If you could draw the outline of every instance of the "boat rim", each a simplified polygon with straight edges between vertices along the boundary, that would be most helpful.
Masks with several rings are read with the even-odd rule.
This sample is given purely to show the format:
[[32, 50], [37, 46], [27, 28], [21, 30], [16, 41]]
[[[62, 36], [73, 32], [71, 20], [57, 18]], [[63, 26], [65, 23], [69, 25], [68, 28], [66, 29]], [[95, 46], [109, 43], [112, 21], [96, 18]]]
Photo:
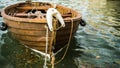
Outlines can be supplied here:
[[[4, 8], [3, 9], [1, 13], [2, 17], [6, 19], [20, 22], [24, 22], [37, 23], [47, 23], [46, 17], [45, 19], [39, 19], [39, 21], [36, 17], [36, 19], [25, 18], [13, 17], [6, 14], [5, 11], [8, 7], [13, 7], [11, 6], [17, 5], [23, 3], [26, 3], [24, 2], [20, 2], [22, 3], [17, 3], [12, 5], [10, 5]], [[71, 9], [69, 10], [72, 11], [76, 13], [77, 14], [76, 17], [70, 18], [65, 18], [64, 21], [67, 22], [71, 22], [71, 20], [76, 21], [81, 20], [82, 17], [81, 14], [74, 10], [70, 8], [64, 6], [58, 5], [56, 6], [60, 6], [67, 9]], [[46, 1], [45, 3], [47, 3]], [[43, 3], [44, 3], [44, 2], [43, 1]]]

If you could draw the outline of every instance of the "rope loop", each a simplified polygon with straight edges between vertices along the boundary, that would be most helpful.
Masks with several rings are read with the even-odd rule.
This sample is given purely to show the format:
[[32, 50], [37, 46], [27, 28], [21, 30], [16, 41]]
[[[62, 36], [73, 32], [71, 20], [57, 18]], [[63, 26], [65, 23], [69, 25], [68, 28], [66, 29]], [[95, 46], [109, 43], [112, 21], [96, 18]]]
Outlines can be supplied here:
[[[51, 56], [51, 63], [53, 64], [46, 64], [48, 65], [52, 65], [52, 68], [54, 68], [54, 64], [55, 65], [61, 62], [65, 57], [68, 51], [68, 47], [69, 48], [72, 36], [73, 28], [73, 20], [71, 18], [71, 27], [70, 34], [68, 42], [66, 46], [57, 51], [56, 53], [52, 53]], [[63, 48], [65, 48], [66, 47], [66, 49], [61, 59], [56, 62], [55, 61], [55, 55], [59, 53], [61, 51], [62, 51]], [[51, 32], [54, 33], [52, 35], [54, 38], [52, 42], [56, 43], [55, 42], [56, 35], [56, 31]], [[54, 27], [55, 27], [55, 26], [54, 25]]]

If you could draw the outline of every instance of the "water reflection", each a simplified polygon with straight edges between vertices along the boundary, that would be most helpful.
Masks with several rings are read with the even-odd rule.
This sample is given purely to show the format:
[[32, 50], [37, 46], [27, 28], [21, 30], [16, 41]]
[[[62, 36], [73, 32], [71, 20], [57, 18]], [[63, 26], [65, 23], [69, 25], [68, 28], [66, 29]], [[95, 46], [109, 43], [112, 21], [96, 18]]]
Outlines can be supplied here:
[[[78, 1], [70, 0], [61, 0], [59, 1], [57, 0], [57, 3], [74, 9], [81, 13], [82, 13], [83, 19], [85, 19], [87, 23], [87, 25], [88, 26], [84, 27], [79, 26], [77, 33], [75, 34], [75, 38], [72, 40], [71, 45], [67, 54], [64, 60], [60, 63], [56, 65], [55, 64], [55, 68], [96, 68], [94, 67], [103, 68], [118, 68], [120, 65], [120, 24], [120, 10], [119, 5], [120, 7], [120, 1], [116, 1], [98, 0], [76, 0]], [[9, 35], [9, 33], [5, 34], [2, 33], [4, 32], [0, 32], [0, 39], [1, 37], [0, 44], [0, 48], [1, 46], [0, 53], [1, 53], [0, 58], [0, 68], [14, 67], [21, 66], [21, 68], [25, 67], [30, 68], [30, 67], [37, 68], [42, 68], [43, 60], [44, 59], [40, 59], [41, 56], [37, 54], [32, 52], [31, 50], [26, 48], [20, 44], [15, 40], [13, 41]], [[58, 59], [63, 55], [58, 55], [57, 57]], [[53, 0], [43, 0], [46, 1], [55, 1]], [[23, 59], [24, 61], [20, 60]], [[62, 52], [61, 52], [62, 54], [64, 53]], [[70, 3], [72, 2], [73, 4]], [[10, 0], [12, 1], [14, 0]]]
[[[119, 2], [120, 3], [119, 1], [116, 2], [112, 1], [107, 3], [108, 4], [107, 9], [108, 7], [108, 11], [110, 11], [107, 15], [109, 16], [108, 21], [109, 22], [113, 24], [109, 26], [111, 26], [115, 28], [115, 29], [114, 33], [113, 31], [110, 32], [116, 36], [120, 37], [120, 31], [119, 33], [120, 29], [120, 8], [117, 7], [120, 6]], [[116, 4], [111, 4], [114, 3]]]
[[14, 39], [13, 40], [13, 36], [12, 38], [9, 32], [5, 34], [3, 34], [1, 40], [2, 38], [4, 40], [4, 44], [1, 45], [1, 56], [3, 56], [8, 62], [9, 63], [5, 65], [11, 64], [11, 68], [14, 68], [12, 67], [17, 68], [34, 68], [32, 67], [38, 68], [42, 68], [43, 62], [42, 56], [39, 55], [35, 53], [28, 48], [27, 48], [23, 45], [19, 43], [19, 42]]
[[[90, 3], [89, 6], [86, 11], [89, 12], [84, 16], [88, 23], [89, 25], [85, 28], [83, 28], [83, 34], [81, 34], [82, 32], [79, 32], [78, 30], [76, 38], [78, 39], [78, 43], [81, 43], [80, 47], [84, 47], [85, 48], [81, 50], [86, 53], [82, 54], [84, 56], [79, 58], [79, 59], [85, 61], [84, 59], [88, 60], [85, 62], [90, 63], [91, 63], [97, 66], [104, 68], [109, 67], [107, 68], [111, 67], [109, 68], [115, 68], [119, 66], [119, 62], [117, 61], [120, 61], [120, 58], [118, 58], [120, 51], [119, 52], [120, 46], [119, 48], [120, 43], [117, 41], [120, 41], [119, 37], [118, 36], [120, 35], [119, 33], [119, 29], [118, 31], [119, 26], [118, 24], [120, 23], [119, 20], [119, 9], [120, 11], [119, 6], [119, 1], [108, 1], [108, 2], [104, 0], [103, 3], [104, 4], [97, 4], [99, 3], [98, 1], [95, 5], [94, 2], [88, 2]], [[98, 59], [94, 59], [98, 56], [100, 56], [100, 58]], [[112, 11], [113, 12], [109, 11], [112, 10]], [[113, 10], [117, 10], [115, 11], [113, 11]], [[79, 28], [80, 31], [81, 28]], [[80, 37], [80, 38], [78, 37], [79, 35]], [[82, 14], [84, 15], [84, 13]], [[78, 49], [80, 50], [82, 49]]]

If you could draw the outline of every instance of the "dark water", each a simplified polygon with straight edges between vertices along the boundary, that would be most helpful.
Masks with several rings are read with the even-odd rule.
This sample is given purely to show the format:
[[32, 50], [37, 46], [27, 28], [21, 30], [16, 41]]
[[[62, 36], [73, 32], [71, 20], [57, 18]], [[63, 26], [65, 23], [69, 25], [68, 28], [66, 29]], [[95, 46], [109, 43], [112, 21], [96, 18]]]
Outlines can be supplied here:
[[[55, 1], [57, 3], [74, 9], [81, 13], [83, 17], [84, 21], [85, 19], [87, 23], [87, 26], [84, 27], [80, 26], [79, 27], [77, 31], [72, 40], [71, 45], [67, 54], [63, 61], [56, 65], [55, 64], [55, 68], [120, 68], [120, 10], [119, 5], [120, 7], [120, 1], [115, 1], [97, 0], [75, 0], [77, 1], [71, 0], [67, 0], [63, 1], [63, 0], [57, 2], [57, 0]], [[0, 68], [42, 68], [43, 66], [43, 59], [40, 59], [44, 56], [41, 56], [38, 54], [25, 47], [17, 41], [13, 39], [7, 31], [3, 32], [4, 31], [0, 31]], [[1, 4], [0, 7], [2, 8], [5, 6], [16, 2], [16, 0], [8, 0], [10, 1], [1, 0], [0, 3]], [[58, 59], [63, 55], [58, 55], [57, 57]], [[0, 21], [2, 21], [2, 18], [0, 18]], [[62, 52], [61, 52], [62, 54], [64, 53]], [[52, 1], [54, 0], [50, 0]]]

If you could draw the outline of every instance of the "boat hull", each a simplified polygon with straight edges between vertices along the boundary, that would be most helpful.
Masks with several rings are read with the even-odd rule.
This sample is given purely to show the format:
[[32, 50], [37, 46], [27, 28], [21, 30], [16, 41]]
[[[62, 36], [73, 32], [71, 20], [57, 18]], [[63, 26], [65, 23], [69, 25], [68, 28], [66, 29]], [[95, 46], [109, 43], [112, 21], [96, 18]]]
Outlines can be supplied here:
[[[7, 7], [1, 12], [3, 13], [1, 13], [5, 23], [7, 24], [9, 28], [8, 27], [8, 31], [10, 31], [13, 37], [14, 37], [23, 44], [24, 44], [31, 48], [36, 49], [40, 51], [45, 52], [46, 44], [46, 30], [45, 26], [47, 25], [46, 17], [45, 19], [32, 18], [34, 19], [28, 18], [24, 18], [12, 16], [8, 11], [12, 11], [9, 9], [13, 9], [16, 8], [23, 9], [20, 11], [19, 9], [19, 13], [27, 10], [28, 8], [30, 11], [30, 7], [24, 8], [18, 8], [20, 7], [22, 7], [18, 5], [23, 5], [27, 3], [17, 3], [19, 4], [15, 4]], [[74, 36], [73, 35], [76, 31], [78, 27], [79, 23], [81, 19], [81, 15], [75, 11], [69, 8], [68, 8], [61, 6], [58, 5], [57, 8], [58, 11], [63, 15], [67, 13], [71, 13], [72, 17], [73, 18], [64, 18], [65, 24], [66, 26], [54, 32], [56, 32], [55, 40], [55, 44], [54, 45], [50, 45], [52, 41], [53, 36], [51, 31], [48, 32], [48, 52], [51, 53], [49, 52], [53, 51], [53, 46], [55, 47], [54, 51], [58, 51], [61, 48], [65, 46], [68, 42], [70, 35]], [[42, 10], [45, 10], [50, 9], [48, 8], [53, 7], [50, 4], [46, 3], [43, 4], [47, 4], [50, 5], [46, 8], [42, 8]], [[40, 3], [41, 4], [42, 3], [36, 2], [38, 5], [39, 3], [38, 7], [40, 8], [39, 10], [41, 10]], [[25, 5], [25, 7], [28, 6], [30, 5]], [[72, 30], [72, 35], [71, 33], [71, 28]], [[18, 7], [16, 7], [17, 5]], [[65, 15], [64, 17], [66, 17]], [[73, 28], [71, 27], [73, 26]], [[73, 25], [72, 24], [73, 22]]]

